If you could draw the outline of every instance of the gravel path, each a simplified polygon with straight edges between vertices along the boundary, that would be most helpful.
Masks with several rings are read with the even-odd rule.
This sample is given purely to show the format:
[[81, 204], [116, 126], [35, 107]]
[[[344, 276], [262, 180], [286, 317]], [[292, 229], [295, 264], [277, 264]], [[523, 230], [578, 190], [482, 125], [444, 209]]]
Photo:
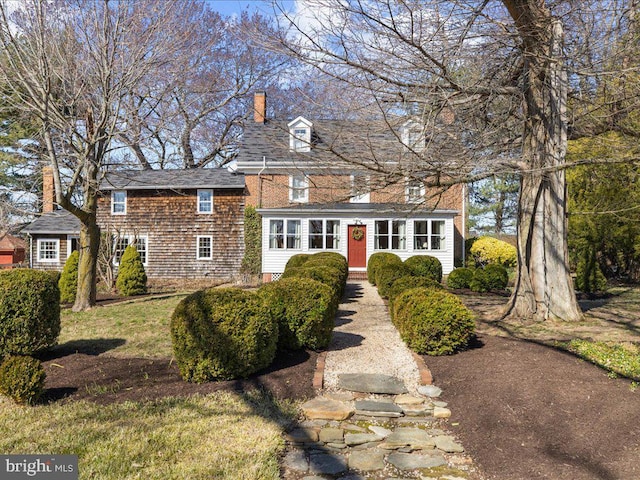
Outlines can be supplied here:
[[410, 392], [415, 392], [419, 383], [418, 369], [412, 355], [401, 339], [397, 330], [391, 322], [386, 306], [375, 288], [366, 281], [349, 281], [346, 292], [337, 315], [333, 338], [327, 352], [324, 374], [324, 387], [329, 390], [336, 390], [338, 373], [379, 373], [401, 378]]

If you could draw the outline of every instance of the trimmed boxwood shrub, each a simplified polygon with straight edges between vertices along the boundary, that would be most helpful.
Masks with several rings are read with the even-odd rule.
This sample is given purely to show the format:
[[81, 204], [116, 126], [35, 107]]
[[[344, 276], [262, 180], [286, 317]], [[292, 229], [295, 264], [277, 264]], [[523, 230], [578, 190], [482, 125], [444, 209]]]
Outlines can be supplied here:
[[301, 267], [289, 268], [282, 274], [281, 279], [288, 278], [308, 278], [319, 281], [332, 289], [333, 295], [333, 301], [336, 306], [339, 304], [342, 294], [343, 287], [341, 283], [342, 273], [337, 269], [332, 267], [319, 265], [309, 265], [311, 266], [305, 265]]
[[171, 334], [174, 352], [183, 380], [199, 383], [210, 380], [246, 377], [272, 363], [276, 351], [278, 335], [278, 326], [262, 299], [257, 293], [234, 288], [218, 289], [214, 288], [197, 292], [186, 297], [176, 307], [171, 320]]
[[442, 285], [433, 279], [427, 277], [415, 276], [403, 276], [394, 281], [389, 291], [388, 299], [389, 301], [389, 312], [393, 315], [393, 305], [394, 301], [398, 295], [406, 290], [419, 287], [430, 288], [434, 288], [443, 289]]
[[378, 252], [371, 255], [368, 261], [367, 266], [367, 278], [370, 283], [375, 286], [376, 285], [377, 277], [376, 277], [378, 268], [383, 265], [388, 264], [402, 264], [402, 260], [395, 254], [388, 252]]
[[147, 276], [139, 253], [133, 245], [128, 245], [125, 250], [120, 261], [116, 283], [116, 287], [121, 295], [130, 296], [145, 294], [147, 290]]
[[60, 292], [60, 303], [71, 303], [75, 302], [77, 287], [78, 273], [79, 253], [77, 250], [72, 252], [65, 263], [58, 283]]
[[285, 270], [289, 268], [294, 268], [302, 266], [311, 256], [311, 254], [295, 254], [288, 260], [286, 266], [285, 265]]
[[483, 268], [478, 268], [474, 270], [474, 274], [469, 286], [472, 291], [477, 292], [485, 292], [489, 291], [489, 281], [488, 276], [486, 272]]
[[33, 404], [41, 397], [45, 389], [45, 385], [46, 373], [40, 361], [29, 356], [7, 356], [0, 366], [0, 394], [10, 397], [18, 404]]
[[484, 269], [486, 274], [488, 286], [489, 290], [503, 290], [507, 287], [509, 278], [507, 270], [502, 265], [498, 264], [488, 264]]
[[416, 288], [407, 290], [399, 295], [394, 303], [394, 322], [397, 327], [402, 338], [411, 349], [420, 354], [435, 355], [448, 355], [465, 348], [474, 336], [475, 326], [472, 312], [454, 295], [441, 289], [427, 288]]
[[442, 279], [442, 266], [440, 261], [434, 257], [426, 255], [414, 255], [403, 262], [411, 269], [412, 275], [425, 277], [433, 279], [440, 283]]
[[10, 354], [21, 355], [32, 355], [55, 345], [60, 332], [60, 294], [58, 284], [58, 275], [47, 272], [28, 269], [16, 269], [14, 270], [0, 271], [0, 358]]
[[321, 252], [311, 256], [302, 266], [307, 267], [324, 266], [337, 269], [340, 273], [339, 283], [340, 281], [340, 298], [344, 292], [344, 289], [346, 285], [349, 273], [348, 268], [348, 263], [345, 257], [337, 253], [327, 252]]
[[316, 350], [327, 347], [330, 341], [334, 325], [336, 306], [333, 299], [333, 292], [331, 287], [310, 278], [284, 278], [264, 285], [259, 290], [259, 294], [264, 300], [271, 314], [278, 324], [278, 347], [282, 349], [297, 350], [304, 348], [308, 348]]
[[516, 247], [506, 242], [492, 237], [482, 236], [473, 242], [470, 252], [477, 266], [485, 265], [493, 263], [498, 263], [505, 267], [515, 267], [517, 263], [517, 252]]
[[402, 277], [411, 275], [411, 271], [409, 267], [402, 263], [397, 264], [393, 263], [385, 264], [376, 269], [376, 283], [380, 296], [387, 299], [392, 286], [395, 281]]
[[455, 269], [451, 271], [447, 278], [447, 285], [449, 288], [456, 289], [470, 288], [470, 285], [474, 275], [474, 271], [469, 268], [461, 267]]

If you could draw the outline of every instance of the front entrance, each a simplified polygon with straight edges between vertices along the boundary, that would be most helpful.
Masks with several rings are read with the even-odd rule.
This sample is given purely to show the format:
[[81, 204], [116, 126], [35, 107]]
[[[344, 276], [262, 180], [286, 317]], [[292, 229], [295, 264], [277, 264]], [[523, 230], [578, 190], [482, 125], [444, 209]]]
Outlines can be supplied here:
[[362, 268], [366, 267], [366, 226], [362, 225], [348, 225], [348, 264], [350, 268]]

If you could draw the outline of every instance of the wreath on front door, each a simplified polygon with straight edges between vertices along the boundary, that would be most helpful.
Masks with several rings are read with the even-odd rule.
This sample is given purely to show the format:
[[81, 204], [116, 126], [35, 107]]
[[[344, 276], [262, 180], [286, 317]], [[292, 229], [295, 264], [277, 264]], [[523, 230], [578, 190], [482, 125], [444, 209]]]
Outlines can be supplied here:
[[352, 238], [357, 241], [361, 240], [364, 236], [364, 230], [360, 227], [357, 226], [353, 228], [352, 233]]

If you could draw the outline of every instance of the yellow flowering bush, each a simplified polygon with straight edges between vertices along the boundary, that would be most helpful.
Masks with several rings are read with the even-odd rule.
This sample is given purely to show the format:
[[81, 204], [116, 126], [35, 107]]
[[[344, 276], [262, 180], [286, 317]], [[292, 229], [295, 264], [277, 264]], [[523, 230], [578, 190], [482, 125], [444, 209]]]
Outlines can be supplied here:
[[517, 251], [515, 247], [504, 241], [492, 237], [484, 236], [476, 240], [471, 247], [470, 251], [477, 265], [485, 265], [495, 263], [499, 264], [505, 267], [515, 267], [517, 263]]

